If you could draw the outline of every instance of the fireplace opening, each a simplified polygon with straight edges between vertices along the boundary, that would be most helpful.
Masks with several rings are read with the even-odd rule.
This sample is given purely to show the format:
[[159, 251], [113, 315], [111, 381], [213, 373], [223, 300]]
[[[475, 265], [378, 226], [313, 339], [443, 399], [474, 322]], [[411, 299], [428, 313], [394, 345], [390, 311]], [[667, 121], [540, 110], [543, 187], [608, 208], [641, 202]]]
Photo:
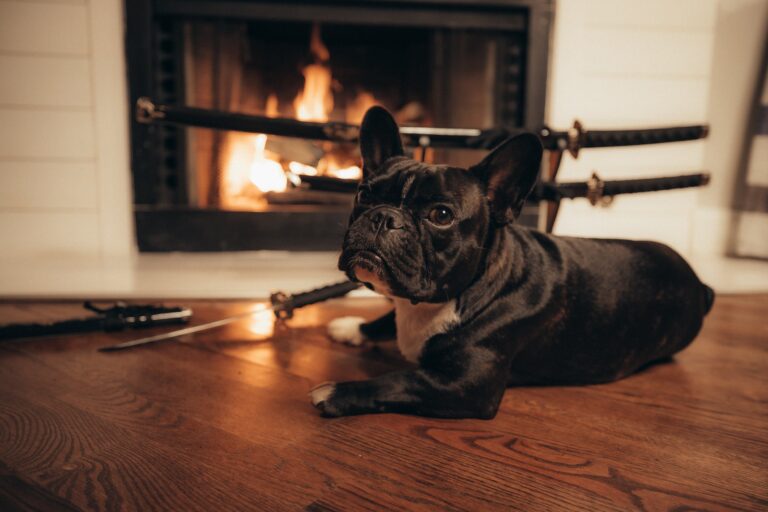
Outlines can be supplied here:
[[[127, 2], [128, 40], [144, 38], [143, 51], [128, 56], [132, 100], [147, 95], [163, 103], [307, 121], [338, 121], [358, 125], [368, 107], [380, 104], [392, 112], [401, 126], [476, 128], [542, 126], [546, 60], [549, 2], [514, 1], [466, 4], [419, 2], [317, 2], [297, 3], [185, 1]], [[353, 197], [350, 193], [304, 187], [307, 176], [356, 181], [361, 175], [359, 151], [356, 144], [324, 142], [271, 135], [175, 126], [133, 125], [132, 137], [137, 239], [140, 251], [193, 251], [266, 249], [333, 250], [339, 247]], [[437, 148], [408, 148], [414, 158], [468, 167], [484, 156], [484, 151]], [[535, 207], [526, 210], [524, 222], [535, 223]]]
[[[431, 42], [425, 30], [385, 27], [354, 27], [333, 24], [285, 23], [278, 25], [267, 22], [233, 23], [191, 22], [185, 26], [185, 50], [186, 102], [189, 106], [311, 121], [336, 121], [359, 124], [366, 110], [373, 105], [382, 105], [391, 110], [401, 125], [432, 125], [430, 98], [430, 73], [423, 64], [430, 61]], [[314, 141], [260, 134], [191, 129], [186, 133], [191, 151], [188, 157], [187, 172], [190, 202], [195, 206], [239, 210], [262, 211], [275, 205], [308, 204], [349, 206], [349, 194], [303, 190], [295, 186], [303, 176], [320, 176], [357, 181], [362, 176], [358, 145]]]

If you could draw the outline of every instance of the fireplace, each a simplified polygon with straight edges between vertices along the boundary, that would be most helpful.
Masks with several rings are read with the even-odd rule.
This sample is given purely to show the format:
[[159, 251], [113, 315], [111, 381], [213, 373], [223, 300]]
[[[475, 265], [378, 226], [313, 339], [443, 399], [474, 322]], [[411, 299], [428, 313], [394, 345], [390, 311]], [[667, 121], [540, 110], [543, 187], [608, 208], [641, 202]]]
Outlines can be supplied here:
[[[430, 126], [460, 128], [525, 127], [537, 129], [543, 122], [548, 40], [553, 6], [550, 0], [463, 1], [294, 1], [134, 0], [126, 2], [129, 80], [132, 103], [144, 95], [162, 103], [313, 121], [340, 121], [357, 124], [368, 107], [377, 103], [392, 111], [402, 126]], [[359, 154], [356, 145], [313, 141], [269, 135], [164, 125], [146, 125], [133, 121], [131, 133], [134, 196], [137, 242], [141, 251], [296, 250], [336, 250], [340, 245], [353, 195], [331, 190], [309, 190], [300, 183], [314, 177], [348, 180], [360, 179]], [[409, 147], [415, 158], [468, 166], [484, 156], [481, 150]], [[523, 222], [536, 222], [536, 207], [525, 209]]]

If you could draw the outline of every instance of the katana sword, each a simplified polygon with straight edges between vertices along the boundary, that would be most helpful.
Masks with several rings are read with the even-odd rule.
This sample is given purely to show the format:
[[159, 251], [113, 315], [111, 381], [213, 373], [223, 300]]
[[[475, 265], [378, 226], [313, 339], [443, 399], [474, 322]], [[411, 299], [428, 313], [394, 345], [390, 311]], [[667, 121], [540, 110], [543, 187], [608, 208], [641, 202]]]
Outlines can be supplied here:
[[[312, 122], [245, 114], [234, 112], [154, 103], [150, 98], [142, 97], [136, 101], [135, 119], [142, 124], [164, 123], [224, 130], [228, 130], [343, 143], [352, 143], [358, 140], [360, 126], [352, 124], [337, 122]], [[570, 129], [562, 131], [554, 130], [546, 126], [539, 128], [537, 132], [545, 149], [556, 151], [567, 151], [576, 157], [581, 148], [628, 146], [696, 140], [708, 136], [708, 125], [679, 126], [655, 128], [609, 130], [586, 130], [578, 120]], [[432, 147], [490, 149], [512, 136], [528, 131], [526, 129], [505, 127], [488, 129], [465, 128], [417, 127], [402, 126], [400, 131], [404, 144], [411, 147]]]
[[81, 318], [77, 318], [52, 322], [28, 323], [0, 325], [0, 341], [10, 340], [19, 341], [40, 337], [101, 331], [110, 332], [132, 329], [148, 328], [163, 325], [180, 324], [187, 323], [192, 315], [192, 311], [188, 308], [153, 305], [126, 304], [118, 301], [111, 307], [99, 307], [91, 302], [84, 302], [83, 307], [97, 315]]
[[652, 192], [705, 186], [710, 182], [710, 175], [706, 173], [700, 173], [672, 176], [666, 176], [646, 178], [637, 178], [617, 180], [602, 180], [594, 171], [589, 180], [582, 182], [559, 182], [545, 181], [538, 184], [531, 195], [534, 200], [557, 202], [563, 199], [587, 198], [593, 206], [609, 200], [618, 195]]
[[[564, 199], [586, 198], [594, 205], [600, 203], [602, 199], [618, 195], [697, 187], [707, 185], [711, 176], [707, 173], [697, 173], [674, 176], [668, 176], [614, 180], [603, 180], [594, 172], [589, 180], [577, 182], [566, 182], [544, 181], [539, 182], [529, 196], [530, 201], [545, 201], [558, 202]], [[309, 189], [340, 192], [352, 194], [357, 191], [359, 184], [358, 180], [345, 180], [324, 176], [302, 176], [298, 177]]]
[[350, 281], [345, 281], [305, 292], [296, 294], [286, 294], [282, 292], [276, 292], [271, 295], [269, 303], [263, 303], [248, 311], [218, 320], [165, 333], [128, 341], [113, 345], [100, 348], [101, 352], [117, 351], [160, 342], [199, 332], [210, 330], [271, 310], [278, 319], [287, 319], [292, 317], [295, 309], [345, 295], [361, 285]]

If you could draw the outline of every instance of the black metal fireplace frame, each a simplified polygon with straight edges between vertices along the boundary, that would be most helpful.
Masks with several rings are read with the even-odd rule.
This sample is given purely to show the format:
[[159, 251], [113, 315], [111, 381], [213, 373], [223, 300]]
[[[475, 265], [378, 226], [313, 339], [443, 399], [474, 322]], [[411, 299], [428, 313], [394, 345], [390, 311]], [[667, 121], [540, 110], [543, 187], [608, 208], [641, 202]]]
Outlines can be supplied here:
[[[477, 28], [526, 32], [526, 50], [519, 72], [525, 84], [522, 91], [513, 89], [512, 105], [522, 103], [522, 111], [498, 112], [497, 125], [538, 129], [543, 125], [550, 32], [553, 20], [554, 0], [330, 0], [321, 2], [309, 0], [262, 1], [258, 0], [126, 0], [126, 43], [131, 107], [140, 96], [149, 96], [167, 104], [181, 104], [184, 97], [184, 79], [181, 67], [183, 34], [173, 19], [217, 18], [224, 20], [258, 20], [361, 23], [439, 28]], [[143, 251], [170, 251], [253, 250], [260, 249], [333, 250], [339, 247], [349, 211], [335, 207], [309, 209], [284, 207], [265, 212], [235, 212], [187, 208], [186, 151], [183, 129], [175, 126], [142, 124], [132, 119], [130, 133], [136, 232], [139, 249]], [[312, 234], [297, 242], [292, 226], [313, 226]], [[505, 83], [498, 83], [499, 97], [503, 97]], [[239, 234], [226, 236], [225, 231]]]

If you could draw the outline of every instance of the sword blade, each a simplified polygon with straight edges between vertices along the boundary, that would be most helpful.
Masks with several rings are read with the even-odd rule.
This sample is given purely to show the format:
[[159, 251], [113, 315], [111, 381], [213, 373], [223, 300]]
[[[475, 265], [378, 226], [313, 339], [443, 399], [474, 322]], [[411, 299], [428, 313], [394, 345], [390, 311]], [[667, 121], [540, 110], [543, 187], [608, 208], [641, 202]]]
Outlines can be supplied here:
[[256, 306], [252, 310], [222, 319], [161, 334], [132, 340], [109, 346], [99, 348], [98, 350], [102, 352], [118, 351], [168, 340], [182, 336], [212, 329], [236, 322], [242, 319], [273, 309], [270, 305], [263, 303]]

